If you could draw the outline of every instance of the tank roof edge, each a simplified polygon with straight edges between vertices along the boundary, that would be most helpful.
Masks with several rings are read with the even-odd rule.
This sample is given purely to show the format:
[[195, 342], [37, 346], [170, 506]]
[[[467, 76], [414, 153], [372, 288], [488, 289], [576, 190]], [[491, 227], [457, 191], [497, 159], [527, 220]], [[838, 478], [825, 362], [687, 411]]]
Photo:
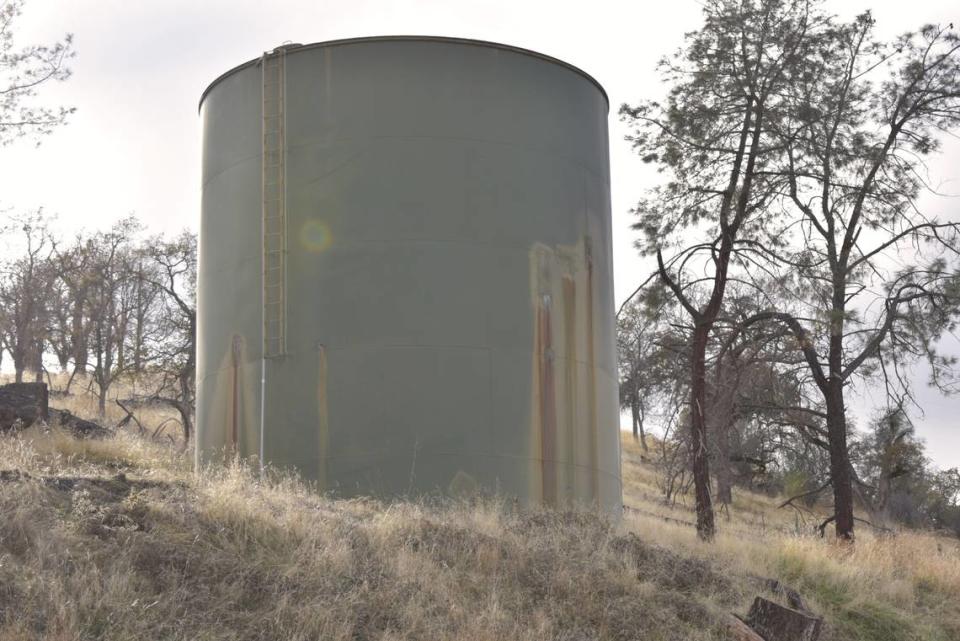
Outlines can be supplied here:
[[[287, 52], [369, 42], [398, 42], [409, 41], [436, 42], [479, 46], [504, 50], [537, 58], [561, 66], [578, 74], [590, 82], [599, 90], [607, 105], [608, 113], [610, 104], [608, 95], [603, 87], [595, 78], [578, 67], [562, 60], [530, 49], [489, 41], [476, 39], [440, 36], [404, 35], [395, 35], [391, 36], [374, 36], [347, 38], [303, 44], [295, 44], [281, 45], [275, 49], [285, 48]], [[198, 105], [198, 111], [202, 108], [202, 104], [211, 90], [224, 79], [243, 69], [257, 64], [261, 58], [254, 58], [238, 65], [217, 76], [202, 92]]]

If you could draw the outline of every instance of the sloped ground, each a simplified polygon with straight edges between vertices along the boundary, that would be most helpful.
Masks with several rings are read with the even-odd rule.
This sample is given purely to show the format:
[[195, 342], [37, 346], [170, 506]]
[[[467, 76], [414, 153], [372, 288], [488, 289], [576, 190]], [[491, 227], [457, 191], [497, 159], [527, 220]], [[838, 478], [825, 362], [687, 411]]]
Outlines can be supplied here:
[[616, 524], [586, 511], [518, 510], [491, 502], [437, 504], [326, 500], [289, 478], [258, 479], [241, 466], [196, 477], [178, 451], [127, 435], [104, 441], [77, 441], [63, 434], [34, 432], [0, 439], [0, 640], [27, 639], [538, 639], [724, 639], [727, 612], [744, 612], [761, 588], [757, 577], [777, 577], [798, 589], [827, 620], [831, 639], [960, 639], [960, 550], [954, 541], [914, 532], [877, 540], [864, 535], [852, 552], [815, 538], [788, 533], [789, 519], [765, 497], [745, 495], [734, 508], [716, 545], [702, 546], [681, 521], [692, 518], [685, 508], [666, 508], [657, 502], [653, 475], [630, 442], [625, 443], [626, 502], [637, 507]]

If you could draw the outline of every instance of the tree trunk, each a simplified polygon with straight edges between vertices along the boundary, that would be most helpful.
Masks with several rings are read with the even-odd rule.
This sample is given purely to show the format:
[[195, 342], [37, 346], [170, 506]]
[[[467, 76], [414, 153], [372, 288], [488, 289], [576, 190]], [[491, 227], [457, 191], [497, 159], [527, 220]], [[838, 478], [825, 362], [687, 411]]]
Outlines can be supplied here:
[[85, 373], [87, 368], [88, 361], [87, 342], [84, 330], [83, 313], [84, 306], [81, 292], [72, 292], [75, 297], [73, 308], [72, 327], [72, 339], [74, 363], [74, 373]]
[[35, 359], [34, 368], [35, 366], [34, 381], [38, 383], [43, 382], [43, 355], [44, 349], [42, 339], [36, 342], [34, 355]]
[[715, 473], [717, 485], [717, 501], [728, 506], [732, 503], [732, 475], [730, 456], [730, 434], [732, 426], [726, 419], [715, 436], [717, 453], [716, 468]]
[[828, 378], [820, 386], [824, 395], [830, 459], [830, 468], [834, 499], [835, 534], [839, 540], [853, 542], [854, 536], [853, 494], [851, 468], [848, 451], [844, 396], [843, 363], [843, 344], [846, 297], [845, 262], [834, 268], [828, 361]]
[[635, 396], [637, 411], [637, 427], [635, 431], [635, 438], [638, 432], [643, 452], [648, 454], [649, 450], [646, 440], [644, 424], [645, 422], [645, 403], [640, 399], [639, 390], [635, 390]]
[[11, 350], [11, 354], [13, 358], [15, 373], [15, 383], [22, 383], [24, 372], [26, 368], [26, 355], [22, 347], [22, 343], [18, 343], [17, 347]]
[[58, 363], [60, 368], [60, 372], [64, 374], [68, 372], [69, 366], [69, 358], [70, 354], [68, 349], [64, 348], [65, 349], [58, 349], [57, 354]]
[[135, 326], [133, 349], [133, 369], [136, 376], [140, 375], [142, 371], [142, 367], [143, 329], [146, 315], [144, 307], [143, 285], [144, 281], [143, 276], [142, 263], [138, 267], [136, 291]]
[[191, 408], [186, 403], [180, 402], [177, 407], [181, 417], [181, 423], [183, 428], [184, 444], [184, 448], [188, 447], [192, 432], [192, 427]]
[[842, 380], [836, 377], [830, 377], [826, 397], [828, 439], [830, 451], [830, 464], [832, 484], [834, 497], [835, 531], [838, 539], [852, 541], [854, 537], [854, 525], [852, 481], [848, 456], [844, 401], [843, 396]]
[[631, 409], [632, 417], [633, 437], [635, 441], [638, 439], [645, 454], [649, 451], [645, 436], [644, 421], [644, 415], [638, 393], [635, 391], [631, 398]]
[[193, 399], [194, 391], [193, 387], [194, 365], [194, 360], [191, 356], [187, 363], [187, 365], [181, 372], [179, 379], [181, 399], [177, 407], [180, 413], [184, 437], [184, 450], [188, 447], [193, 430], [191, 416], [193, 408]]
[[699, 323], [694, 328], [691, 355], [691, 394], [690, 398], [691, 434], [690, 443], [696, 502], [698, 536], [704, 540], [712, 540], [715, 534], [715, 523], [710, 490], [709, 459], [707, 445], [705, 411], [707, 398], [706, 389], [706, 350], [711, 324]]
[[[124, 312], [117, 317], [114, 336], [116, 355], [116, 369], [120, 371], [124, 371], [126, 364], [126, 346], [125, 341], [127, 333], [127, 328], [129, 320], [127, 313]], [[111, 316], [113, 316], [112, 309]]]
[[732, 484], [729, 474], [719, 473], [716, 475], [717, 481], [717, 498], [718, 502], [724, 505], [728, 505], [732, 504]]

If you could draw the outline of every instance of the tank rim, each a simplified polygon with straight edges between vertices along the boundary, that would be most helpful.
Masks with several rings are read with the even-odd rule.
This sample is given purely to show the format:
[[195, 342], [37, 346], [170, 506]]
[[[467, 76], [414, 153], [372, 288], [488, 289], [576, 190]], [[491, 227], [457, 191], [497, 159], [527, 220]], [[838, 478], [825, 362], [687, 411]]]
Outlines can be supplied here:
[[[403, 35], [392, 35], [390, 36], [372, 36], [337, 39], [304, 44], [293, 44], [281, 45], [273, 50], [284, 48], [288, 52], [353, 44], [376, 42], [397, 42], [412, 41], [470, 45], [504, 50], [540, 59], [561, 66], [578, 74], [590, 82], [599, 90], [607, 105], [607, 112], [609, 113], [609, 98], [604, 88], [595, 78], [578, 67], [562, 60], [533, 50], [501, 43], [477, 39], [441, 36]], [[198, 112], [202, 107], [203, 103], [210, 91], [224, 79], [246, 68], [258, 64], [260, 57], [247, 61], [229, 69], [215, 78], [202, 92], [198, 105]]]

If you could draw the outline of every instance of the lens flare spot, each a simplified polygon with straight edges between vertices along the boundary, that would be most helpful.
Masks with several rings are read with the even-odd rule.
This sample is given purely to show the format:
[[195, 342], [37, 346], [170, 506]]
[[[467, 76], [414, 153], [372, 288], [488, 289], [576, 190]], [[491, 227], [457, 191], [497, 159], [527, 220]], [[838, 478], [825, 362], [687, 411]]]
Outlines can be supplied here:
[[316, 220], [310, 220], [305, 222], [300, 231], [300, 239], [302, 244], [308, 251], [317, 252], [321, 252], [329, 248], [332, 241], [332, 237], [328, 226], [323, 222]]

